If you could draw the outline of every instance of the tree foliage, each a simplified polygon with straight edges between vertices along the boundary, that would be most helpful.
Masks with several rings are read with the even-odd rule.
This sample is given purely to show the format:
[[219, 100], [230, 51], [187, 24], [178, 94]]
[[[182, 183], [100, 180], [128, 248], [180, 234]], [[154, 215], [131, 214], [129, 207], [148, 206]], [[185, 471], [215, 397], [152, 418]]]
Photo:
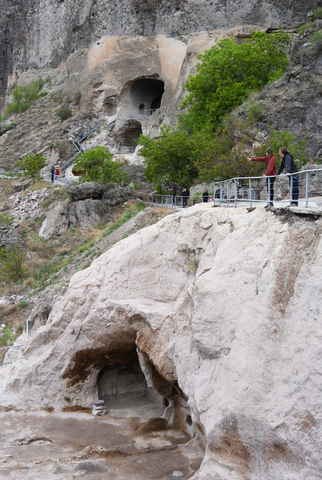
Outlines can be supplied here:
[[105, 184], [108, 183], [120, 183], [128, 179], [128, 174], [123, 169], [121, 163], [117, 160], [114, 161], [112, 156], [107, 147], [97, 146], [91, 150], [87, 150], [76, 158], [75, 165], [73, 169], [76, 173], [80, 173], [80, 182], [87, 182], [91, 181]]
[[189, 76], [185, 84], [188, 93], [181, 105], [183, 107], [189, 107], [187, 113], [181, 116], [181, 122], [193, 132], [208, 123], [214, 129], [218, 128], [224, 116], [237, 106], [241, 104], [250, 92], [261, 89], [269, 82], [276, 80], [286, 71], [288, 64], [286, 49], [290, 41], [290, 36], [283, 32], [272, 34], [253, 32], [251, 38], [245, 40], [242, 44], [237, 45], [234, 38], [230, 37], [220, 40], [214, 46], [198, 57], [200, 62], [197, 66], [197, 72], [195, 76]]
[[1, 275], [3, 278], [13, 280], [21, 279], [26, 272], [26, 269], [23, 264], [26, 254], [26, 252], [17, 246], [14, 247], [0, 248], [0, 255]]
[[38, 154], [28, 154], [21, 158], [23, 159], [19, 162], [19, 164], [26, 172], [32, 176], [37, 176], [40, 170], [40, 169], [44, 167], [46, 163], [46, 157], [42, 155]]
[[168, 126], [163, 126], [160, 130], [160, 136], [156, 138], [141, 135], [137, 143], [142, 146], [140, 153], [145, 159], [144, 163], [146, 167], [144, 173], [149, 182], [153, 182], [157, 187], [160, 192], [165, 185], [170, 183], [174, 183], [181, 186], [189, 187], [198, 175], [198, 170], [193, 164], [192, 158], [193, 154], [193, 145], [190, 138], [184, 130], [179, 129], [175, 130]]
[[47, 95], [47, 91], [41, 92], [42, 87], [46, 83], [40, 76], [29, 84], [24, 86], [18, 86], [13, 90], [12, 95], [12, 101], [7, 104], [4, 115], [6, 116], [12, 113], [21, 113], [27, 110], [30, 106], [32, 102], [43, 96]]

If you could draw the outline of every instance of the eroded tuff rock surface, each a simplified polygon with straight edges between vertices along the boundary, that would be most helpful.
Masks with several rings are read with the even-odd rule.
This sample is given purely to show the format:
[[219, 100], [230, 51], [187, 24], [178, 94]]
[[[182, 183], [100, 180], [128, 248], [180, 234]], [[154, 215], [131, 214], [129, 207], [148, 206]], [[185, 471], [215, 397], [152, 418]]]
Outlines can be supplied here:
[[10, 352], [15, 363], [1, 368], [1, 406], [29, 409], [52, 408], [59, 410], [75, 406], [90, 407], [98, 397], [98, 378], [102, 369], [135, 361], [136, 351], [149, 388], [169, 400], [169, 421], [190, 425], [204, 435], [206, 450], [204, 460], [194, 479], [314, 480], [321, 478], [322, 419], [321, 398], [321, 280], [322, 263], [321, 220], [278, 217], [259, 208], [249, 213], [243, 208], [213, 208], [205, 204], [180, 211], [120, 242], [93, 262], [89, 268], [74, 275], [66, 294], [57, 297], [45, 325], [32, 331], [32, 337], [21, 352]]

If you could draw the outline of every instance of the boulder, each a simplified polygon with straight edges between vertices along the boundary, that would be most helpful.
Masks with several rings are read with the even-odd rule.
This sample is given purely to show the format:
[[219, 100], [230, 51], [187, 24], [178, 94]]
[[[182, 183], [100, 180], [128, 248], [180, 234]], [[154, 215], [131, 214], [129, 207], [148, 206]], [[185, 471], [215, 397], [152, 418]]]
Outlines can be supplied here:
[[110, 217], [108, 213], [107, 206], [103, 204], [103, 202], [99, 200], [86, 199], [80, 201], [74, 202], [69, 205], [69, 211], [68, 218], [70, 227], [80, 226], [81, 227], [86, 227], [90, 225], [94, 225], [96, 223], [105, 223], [109, 221]]
[[102, 199], [102, 202], [107, 205], [113, 206], [118, 205], [126, 201], [126, 196], [121, 188], [118, 184], [114, 183], [113, 183], [106, 185]]
[[28, 179], [30, 180], [27, 180], [13, 184], [11, 190], [12, 193], [16, 193], [25, 190], [30, 187], [33, 183], [33, 179]]
[[[10, 365], [0, 369], [0, 403], [2, 407], [31, 409], [52, 407], [59, 410], [72, 406], [91, 407], [98, 398], [98, 380], [103, 369], [135, 363], [136, 351], [149, 385], [176, 406], [175, 415], [181, 417], [182, 423], [203, 433], [207, 453], [193, 480], [251, 478], [255, 480], [272, 478], [317, 479], [322, 468], [321, 405], [321, 293], [322, 251], [321, 222], [297, 218], [289, 223], [259, 207], [248, 213], [246, 208], [214, 208], [199, 204], [167, 216], [158, 223], [122, 240], [95, 260], [89, 268], [74, 275], [64, 296], [57, 297], [45, 325], [39, 328]], [[186, 398], [190, 414], [184, 404]]]
[[130, 182], [136, 183], [137, 182], [145, 182], [146, 180], [144, 176], [144, 166], [138, 165], [124, 165], [123, 167], [124, 171], [130, 175]]
[[48, 239], [54, 236], [59, 236], [68, 229], [69, 224], [68, 215], [68, 205], [60, 204], [48, 212], [46, 218], [43, 223], [39, 231], [39, 236]]
[[67, 193], [68, 196], [73, 202], [81, 200], [90, 199], [97, 199], [102, 198], [103, 193], [105, 188], [102, 184], [94, 182], [86, 182], [75, 186], [68, 188]]

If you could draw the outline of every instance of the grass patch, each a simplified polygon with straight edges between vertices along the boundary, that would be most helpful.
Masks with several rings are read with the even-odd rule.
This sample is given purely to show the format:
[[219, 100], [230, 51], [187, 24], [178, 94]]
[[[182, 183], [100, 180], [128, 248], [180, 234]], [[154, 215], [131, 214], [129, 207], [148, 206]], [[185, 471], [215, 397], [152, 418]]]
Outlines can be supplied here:
[[46, 91], [41, 92], [42, 88], [46, 82], [39, 76], [36, 80], [25, 86], [18, 86], [13, 90], [12, 95], [13, 101], [9, 102], [5, 110], [4, 116], [7, 116], [13, 113], [19, 114], [25, 112], [30, 106], [33, 101], [35, 101], [41, 97], [47, 95]]

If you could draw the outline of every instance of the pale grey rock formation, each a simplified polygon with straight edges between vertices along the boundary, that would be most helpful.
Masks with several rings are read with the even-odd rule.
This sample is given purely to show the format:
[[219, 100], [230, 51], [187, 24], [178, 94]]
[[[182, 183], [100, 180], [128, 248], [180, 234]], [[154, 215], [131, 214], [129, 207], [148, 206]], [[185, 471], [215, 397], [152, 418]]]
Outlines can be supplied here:
[[276, 479], [319, 480], [321, 471], [322, 425], [321, 374], [321, 287], [322, 257], [321, 221], [288, 220], [258, 208], [249, 213], [243, 208], [213, 208], [205, 203], [168, 216], [159, 222], [121, 241], [94, 261], [90, 267], [74, 275], [65, 296], [57, 298], [45, 325], [37, 330], [13, 363], [0, 369], [0, 405], [34, 409], [51, 406], [59, 410], [68, 405], [91, 407], [98, 398], [98, 378], [103, 369], [137, 361], [136, 349], [149, 387], [168, 400], [177, 413], [169, 416], [170, 422], [181, 421], [183, 426], [191, 423], [203, 433], [206, 445], [204, 461], [193, 479], [266, 480]]
[[105, 187], [103, 197], [102, 195], [102, 200], [103, 204], [109, 205], [112, 206], [118, 205], [126, 201], [126, 196], [121, 188], [118, 184], [114, 183], [113, 184], [109, 184]]
[[27, 180], [13, 184], [11, 189], [12, 191], [12, 193], [15, 193], [25, 190], [30, 187], [33, 183], [33, 179], [28, 179], [30, 180]]
[[67, 191], [68, 196], [73, 202], [81, 200], [90, 199], [97, 199], [102, 197], [105, 187], [104, 185], [94, 182], [85, 182], [75, 186], [69, 187]]
[[68, 205], [64, 204], [59, 204], [47, 213], [46, 219], [44, 221], [39, 231], [39, 236], [48, 239], [54, 236], [59, 236], [68, 229], [69, 223], [69, 210]]
[[68, 219], [70, 228], [71, 227], [79, 226], [83, 228], [87, 227], [96, 223], [104, 223], [110, 220], [110, 216], [106, 205], [100, 200], [85, 199], [87, 200], [82, 200], [69, 204]]

